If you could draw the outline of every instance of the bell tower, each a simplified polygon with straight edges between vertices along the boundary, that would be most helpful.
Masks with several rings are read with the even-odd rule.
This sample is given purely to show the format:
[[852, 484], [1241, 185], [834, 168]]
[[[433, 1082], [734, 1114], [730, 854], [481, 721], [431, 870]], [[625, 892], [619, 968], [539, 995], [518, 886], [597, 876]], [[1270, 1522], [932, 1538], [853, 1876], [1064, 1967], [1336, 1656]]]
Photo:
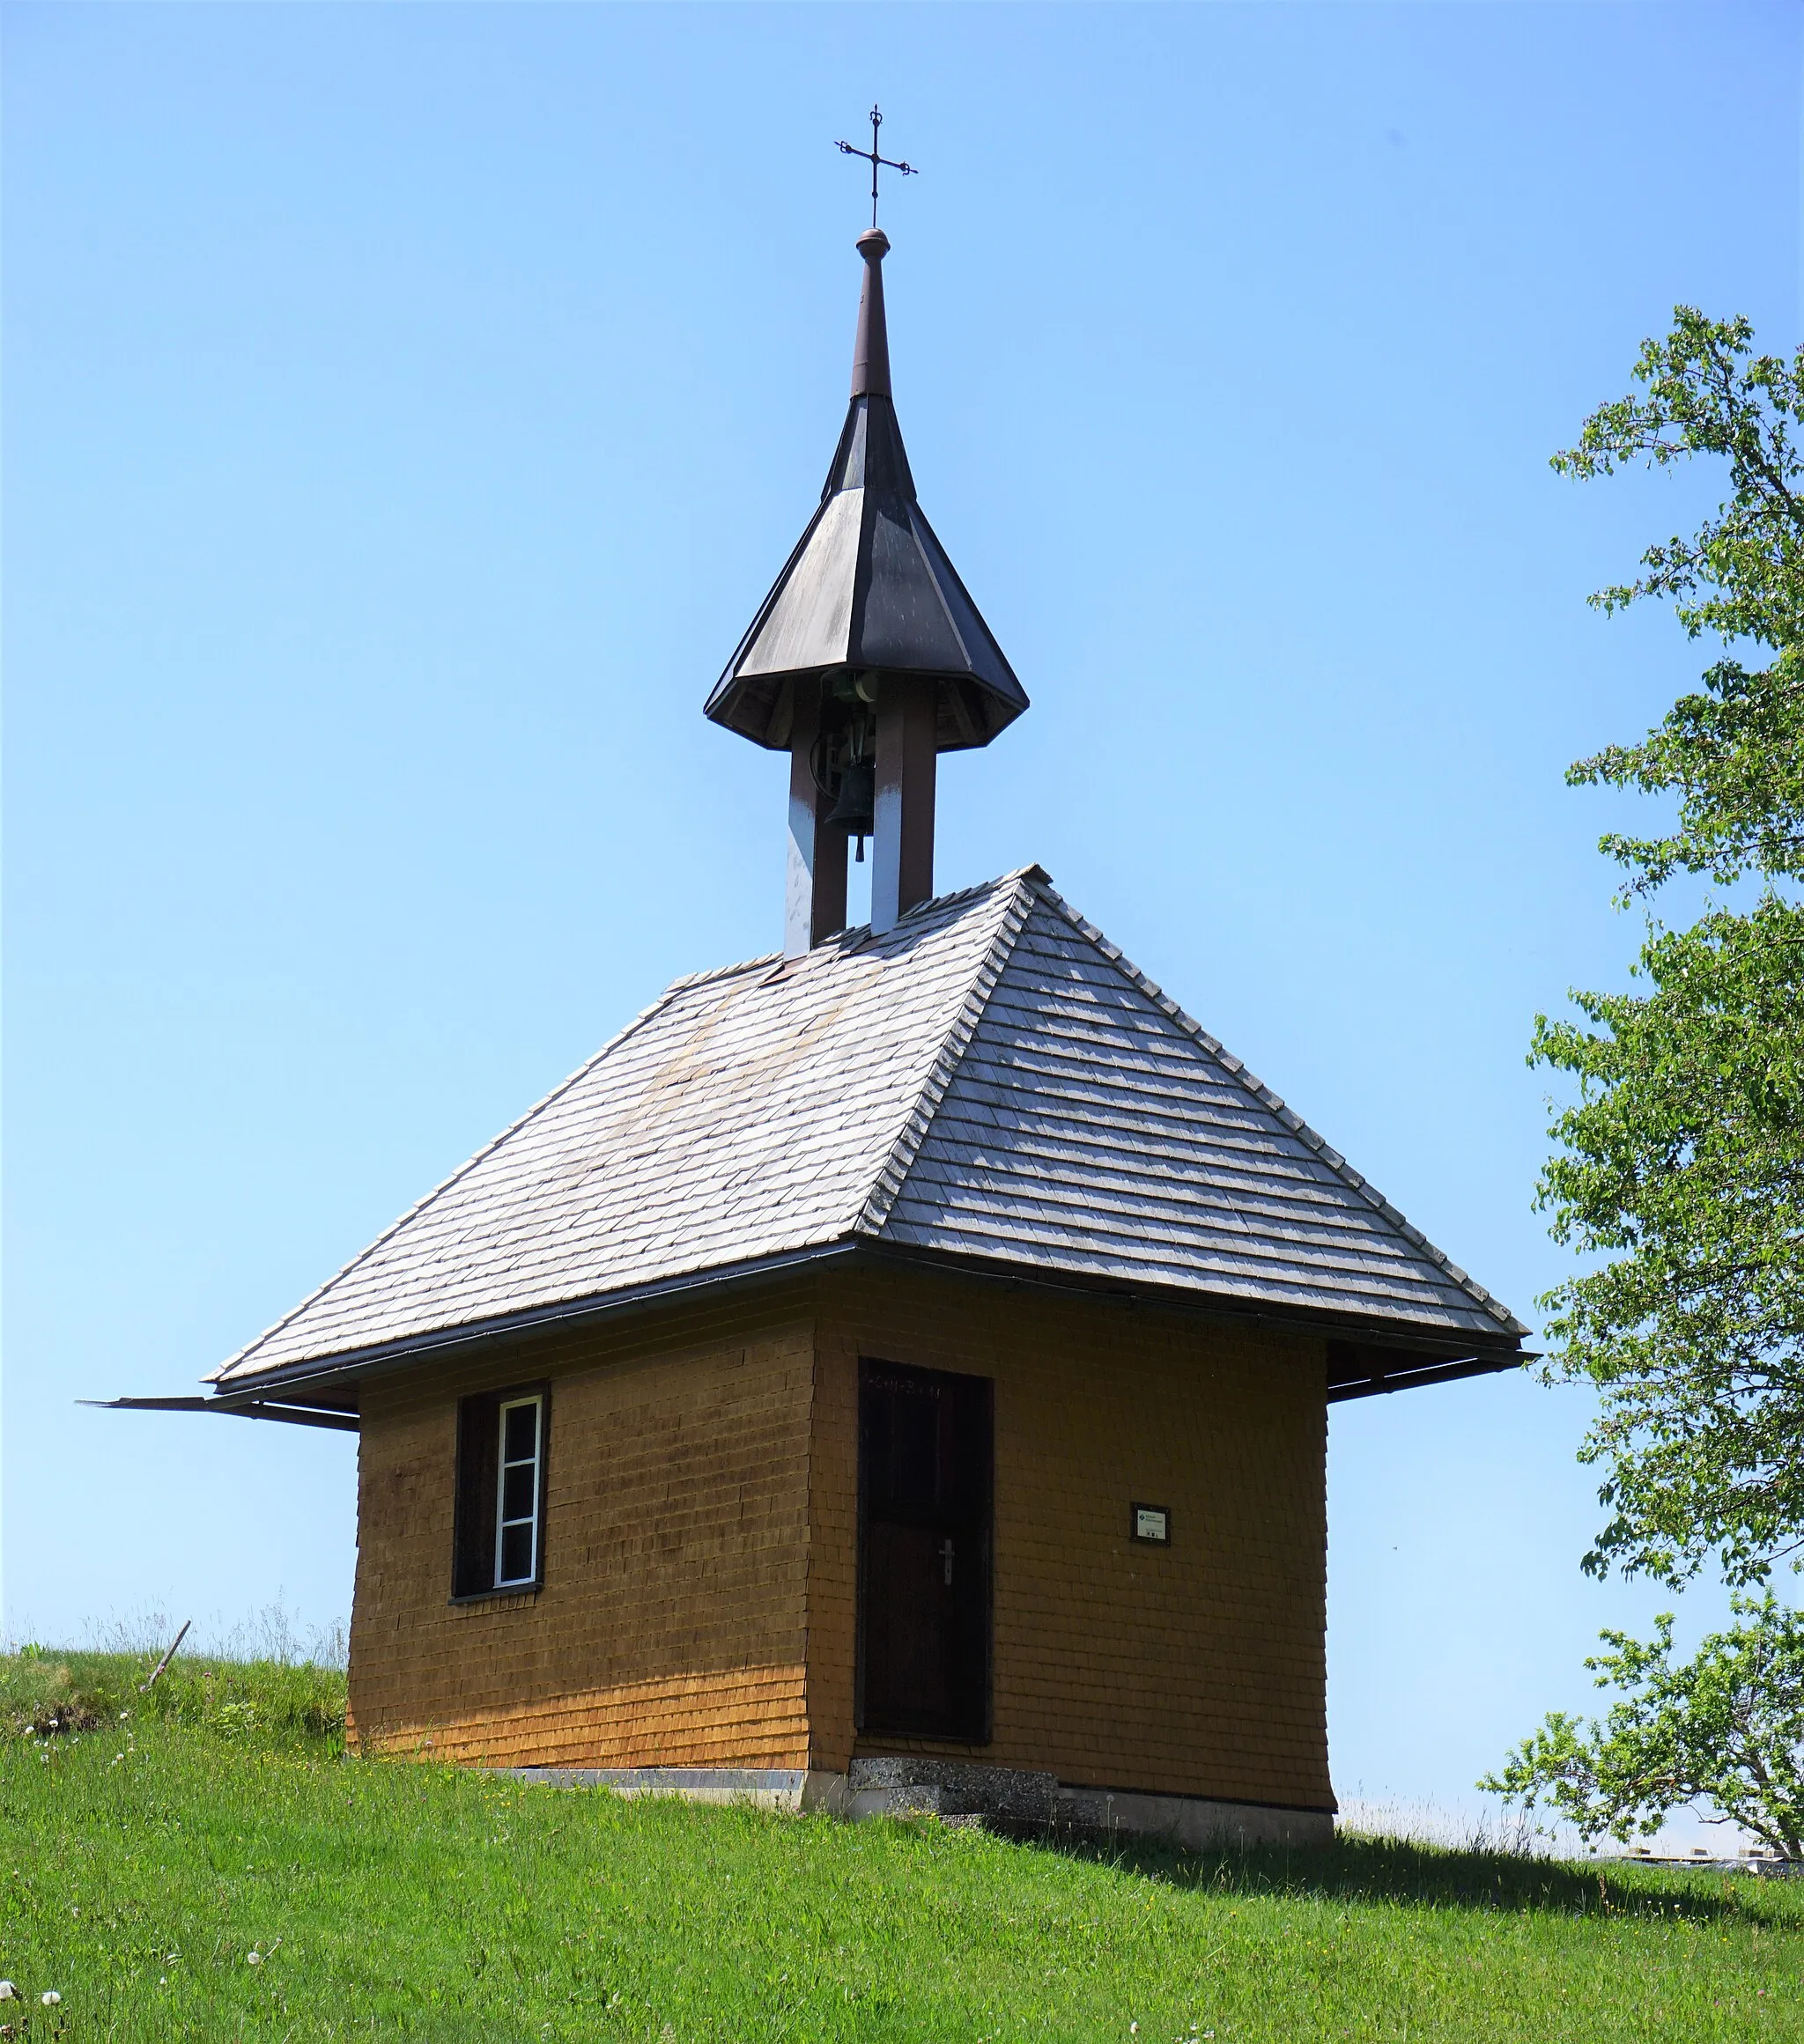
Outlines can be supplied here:
[[790, 758], [784, 952], [798, 956], [845, 926], [848, 846], [861, 861], [871, 840], [872, 930], [881, 934], [932, 892], [936, 758], [941, 751], [985, 746], [1028, 706], [1028, 698], [919, 506], [892, 401], [882, 265], [891, 243], [874, 224], [855, 243], [863, 265], [848, 412], [817, 510], [705, 705], [709, 719]]

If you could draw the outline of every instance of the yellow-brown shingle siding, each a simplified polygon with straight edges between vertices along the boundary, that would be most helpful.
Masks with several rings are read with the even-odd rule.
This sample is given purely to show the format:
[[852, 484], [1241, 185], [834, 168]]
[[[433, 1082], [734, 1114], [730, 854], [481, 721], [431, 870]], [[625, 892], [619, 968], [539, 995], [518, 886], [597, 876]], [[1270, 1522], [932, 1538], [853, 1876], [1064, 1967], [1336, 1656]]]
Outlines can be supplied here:
[[[817, 1558], [810, 1581], [810, 1721], [816, 1766], [842, 1768], [855, 1752], [952, 1749], [889, 1738], [860, 1745], [852, 1729], [856, 1591], [849, 1537], [856, 1517], [856, 1369], [860, 1355], [993, 1377], [995, 1388], [993, 1741], [972, 1754], [996, 1765], [1049, 1769], [1072, 1782], [1314, 1807], [1330, 1805], [1325, 1716], [1326, 1365], [1322, 1341], [1116, 1301], [913, 1272], [838, 1283], [823, 1289], [811, 1524]], [[1128, 1508], [1135, 1500], [1168, 1506], [1174, 1532], [1169, 1550], [1130, 1542]]]
[[[911, 1268], [795, 1281], [784, 1293], [666, 1312], [625, 1331], [589, 1328], [450, 1369], [437, 1363], [371, 1382], [365, 1393], [351, 1697], [357, 1738], [364, 1745], [500, 1764], [845, 1768], [859, 1746], [854, 1731], [857, 1511], [857, 1365], [860, 1355], [990, 1376], [995, 1385], [994, 1740], [973, 1756], [1094, 1785], [1319, 1808], [1331, 1805], [1324, 1720], [1326, 1349], [1321, 1340], [1204, 1315]], [[542, 1377], [552, 1383], [544, 1590], [532, 1597], [448, 1604], [456, 1400], [469, 1392]], [[1131, 1543], [1127, 1512], [1135, 1499], [1171, 1509], [1170, 1549]]]
[[[360, 1545], [351, 1657], [351, 1691], [358, 1738], [367, 1749], [412, 1750], [495, 1764], [802, 1766], [805, 1762], [802, 1605], [812, 1336], [805, 1321], [763, 1327], [733, 1340], [704, 1316], [625, 1337], [591, 1332], [484, 1362], [377, 1380], [366, 1391], [360, 1465]], [[529, 1376], [551, 1380], [543, 1590], [455, 1605], [448, 1602], [457, 1398]]]

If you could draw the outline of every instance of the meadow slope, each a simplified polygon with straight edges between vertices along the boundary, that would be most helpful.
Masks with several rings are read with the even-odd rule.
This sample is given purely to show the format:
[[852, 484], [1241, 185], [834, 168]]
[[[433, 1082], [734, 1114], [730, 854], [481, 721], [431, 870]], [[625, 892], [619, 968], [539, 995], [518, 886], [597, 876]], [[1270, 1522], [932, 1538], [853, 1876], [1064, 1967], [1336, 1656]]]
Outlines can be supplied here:
[[1804, 1883], [1538, 1861], [1350, 1839], [1321, 1854], [1113, 1855], [1024, 1845], [934, 1824], [841, 1824], [538, 1789], [420, 1763], [345, 1760], [337, 1731], [341, 1679], [316, 1671], [181, 1664], [148, 1701], [136, 1695], [130, 1663], [57, 1655], [33, 1664], [0, 1659], [0, 1972], [18, 1991], [0, 2011], [18, 2038], [233, 2040], [322, 2039], [756, 2040], [1401, 2040], [1402, 2044], [1804, 2038]]

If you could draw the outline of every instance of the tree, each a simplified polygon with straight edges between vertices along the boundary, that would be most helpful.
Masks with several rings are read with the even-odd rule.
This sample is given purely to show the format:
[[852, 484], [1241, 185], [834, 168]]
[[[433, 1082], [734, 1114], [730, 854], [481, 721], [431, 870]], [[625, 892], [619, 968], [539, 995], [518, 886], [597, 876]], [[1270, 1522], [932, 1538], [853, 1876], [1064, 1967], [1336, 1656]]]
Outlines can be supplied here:
[[1715, 322], [1682, 306], [1668, 336], [1645, 344], [1634, 373], [1645, 390], [1600, 409], [1554, 467], [1580, 478], [1712, 454], [1727, 461], [1729, 496], [1697, 534], [1649, 549], [1638, 579], [1592, 598], [1606, 612], [1645, 597], [1671, 599], [1684, 629], [1758, 651], [1763, 665], [1725, 656], [1642, 742], [1575, 763], [1567, 778], [1678, 797], [1677, 827], [1663, 838], [1605, 837], [1601, 846], [1626, 869], [1623, 899], [1650, 896], [1679, 871], [1704, 874], [1725, 887], [1756, 876], [1759, 897], [1744, 908], [1718, 903], [1682, 932], [1652, 925], [1634, 972], [1645, 991], [1574, 993], [1580, 1021], [1537, 1019], [1531, 1059], [1576, 1077], [1578, 1095], [1550, 1130], [1560, 1147], [1542, 1173], [1538, 1196], [1556, 1237], [1601, 1260], [1546, 1296], [1552, 1375], [1590, 1379], [1601, 1403], [1580, 1455], [1606, 1471], [1600, 1495], [1611, 1515], [1584, 1564], [1682, 1583], [1713, 1556], [1732, 1582], [1760, 1581], [1778, 1558], [1804, 1551], [1804, 907], [1797, 895], [1804, 873], [1804, 461], [1790, 436], [1804, 412], [1804, 359], [1755, 356], [1748, 321]]
[[1659, 1617], [1654, 1642], [1644, 1644], [1611, 1631], [1601, 1636], [1611, 1651], [1586, 1660], [1600, 1688], [1615, 1685], [1628, 1692], [1601, 1723], [1555, 1713], [1480, 1785], [1529, 1810], [1545, 1804], [1575, 1825], [1586, 1841], [1608, 1834], [1626, 1843], [1632, 1834], [1652, 1835], [1675, 1808], [1700, 1806], [1708, 1822], [1733, 1822], [1789, 1861], [1804, 1861], [1804, 1615], [1781, 1606], [1769, 1592], [1760, 1600], [1741, 1596], [1731, 1600], [1738, 1624], [1705, 1640], [1692, 1660], [1675, 1668], [1672, 1662], [1673, 1614]]

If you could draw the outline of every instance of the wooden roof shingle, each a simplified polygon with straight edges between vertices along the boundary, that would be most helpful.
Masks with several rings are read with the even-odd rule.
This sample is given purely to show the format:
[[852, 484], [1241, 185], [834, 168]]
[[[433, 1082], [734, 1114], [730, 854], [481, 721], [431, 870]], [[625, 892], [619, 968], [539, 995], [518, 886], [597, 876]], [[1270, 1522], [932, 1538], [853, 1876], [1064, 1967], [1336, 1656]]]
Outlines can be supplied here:
[[1029, 869], [920, 905], [881, 939], [854, 929], [788, 963], [772, 956], [678, 981], [587, 1064], [408, 1213], [342, 1271], [212, 1375], [222, 1391], [308, 1366], [326, 1367], [684, 1278], [730, 1274], [832, 1245], [880, 1244], [1068, 1280], [1142, 1285], [1218, 1302], [1502, 1351], [1527, 1330], [1413, 1228], [1324, 1142]]

